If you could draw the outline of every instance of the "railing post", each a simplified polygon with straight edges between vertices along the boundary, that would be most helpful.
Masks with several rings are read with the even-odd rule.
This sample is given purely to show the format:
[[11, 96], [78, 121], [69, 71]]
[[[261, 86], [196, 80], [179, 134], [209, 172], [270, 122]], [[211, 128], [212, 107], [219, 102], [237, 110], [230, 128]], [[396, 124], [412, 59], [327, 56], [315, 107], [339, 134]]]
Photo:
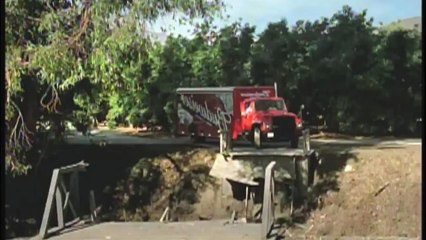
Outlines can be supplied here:
[[59, 171], [58, 169], [55, 169], [52, 174], [52, 176], [49, 190], [48, 195], [45, 206], [45, 208], [40, 228], [39, 232], [38, 239], [44, 239], [46, 235], [49, 221], [51, 213], [51, 210], [54, 198], [56, 193], [57, 185], [58, 181]]
[[305, 129], [304, 131], [303, 129], [303, 148], [305, 153], [308, 153], [306, 152], [310, 151], [310, 133], [309, 129]]
[[61, 192], [59, 187], [56, 187], [56, 191], [55, 195], [56, 201], [57, 214], [58, 228], [62, 229], [63, 227], [64, 229], [64, 219], [63, 204]]
[[79, 180], [79, 172], [76, 170], [72, 172], [70, 178], [70, 196], [72, 200], [73, 204], [73, 206], [79, 218], [80, 216], [81, 218], [80, 212], [81, 214], [80, 207]]
[[223, 133], [221, 130], [218, 130], [220, 139], [220, 144], [219, 142], [220, 148], [220, 153], [222, 154], [224, 151], [224, 145], [223, 147], [224, 143], [223, 145], [224, 138]]
[[90, 214], [91, 220], [92, 222], [96, 222], [97, 220], [96, 204], [95, 199], [94, 191], [92, 190], [90, 190], [89, 195]]
[[[81, 162], [76, 164], [54, 169], [52, 176], [46, 203], [39, 232], [37, 239], [44, 239], [49, 234], [60, 231], [80, 221], [81, 214], [79, 192], [79, 172], [85, 170], [88, 164]], [[56, 206], [57, 226], [50, 229], [48, 229], [54, 201]], [[69, 222], [65, 222], [64, 215], [64, 210], [68, 208], [68, 206], [71, 211], [75, 218], [75, 219]], [[70, 179], [70, 191], [67, 190], [63, 179], [63, 174], [71, 174]], [[62, 194], [66, 195], [64, 200]]]
[[266, 240], [271, 229], [274, 223], [274, 201], [273, 203], [275, 191], [274, 190], [274, 183], [273, 170], [276, 163], [277, 162], [273, 161], [268, 164], [268, 165], [265, 170], [264, 194], [263, 198], [262, 215], [261, 238], [262, 240]]
[[231, 151], [231, 138], [228, 130], [219, 130], [220, 142], [220, 153], [223, 154], [229, 152], [230, 149]]

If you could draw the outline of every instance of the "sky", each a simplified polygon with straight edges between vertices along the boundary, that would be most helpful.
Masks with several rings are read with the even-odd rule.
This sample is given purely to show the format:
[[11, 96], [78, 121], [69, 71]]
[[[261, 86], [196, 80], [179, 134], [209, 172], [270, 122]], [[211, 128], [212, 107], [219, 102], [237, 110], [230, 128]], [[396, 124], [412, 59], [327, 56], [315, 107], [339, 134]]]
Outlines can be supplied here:
[[[256, 26], [256, 33], [262, 32], [270, 22], [276, 22], [285, 18], [291, 27], [299, 20], [308, 20], [312, 21], [320, 19], [322, 17], [330, 17], [345, 5], [349, 5], [354, 11], [359, 12], [366, 9], [368, 17], [373, 17], [376, 25], [380, 23], [387, 24], [400, 19], [421, 16], [421, 0], [224, 0], [225, 4], [228, 6], [226, 12], [230, 16], [229, 20], [218, 20], [214, 23], [221, 27], [236, 21], [241, 18], [243, 23], [247, 23]], [[188, 30], [192, 28], [185, 26], [181, 26], [170, 17], [165, 17], [155, 23], [150, 30], [152, 32], [161, 32], [161, 27], [166, 27], [167, 31], [176, 34], [181, 34], [185, 36], [189, 36]]]

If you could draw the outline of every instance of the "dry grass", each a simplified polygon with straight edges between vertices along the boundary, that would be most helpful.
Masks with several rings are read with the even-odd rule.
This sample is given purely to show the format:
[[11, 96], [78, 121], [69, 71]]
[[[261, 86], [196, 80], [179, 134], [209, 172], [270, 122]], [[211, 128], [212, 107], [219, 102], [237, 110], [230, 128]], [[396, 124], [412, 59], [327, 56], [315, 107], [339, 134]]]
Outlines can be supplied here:
[[420, 173], [421, 151], [419, 146], [414, 147], [379, 149], [358, 149], [354, 151], [357, 161], [351, 159], [346, 162], [354, 168], [352, 172], [341, 171], [337, 173], [338, 187], [336, 191], [329, 190], [323, 197], [323, 207], [313, 212], [307, 224], [310, 229], [309, 234], [315, 235], [342, 236], [387, 236], [416, 237], [420, 236], [421, 204], [421, 190]]

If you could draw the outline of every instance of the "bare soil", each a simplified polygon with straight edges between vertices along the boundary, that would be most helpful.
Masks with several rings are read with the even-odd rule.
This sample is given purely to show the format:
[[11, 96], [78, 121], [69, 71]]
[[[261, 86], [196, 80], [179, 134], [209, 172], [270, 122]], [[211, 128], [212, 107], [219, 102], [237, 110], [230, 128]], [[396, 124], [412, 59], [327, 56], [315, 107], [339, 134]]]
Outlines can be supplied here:
[[353, 139], [357, 138], [356, 136], [352, 136], [343, 134], [333, 133], [329, 133], [320, 131], [320, 132], [315, 134], [311, 134], [310, 138], [311, 137], [313, 139]]
[[104, 132], [108, 133], [108, 132], [116, 134], [128, 135], [128, 136], [149, 137], [167, 137], [171, 136], [171, 134], [163, 130], [151, 131], [153, 130], [145, 130], [141, 128], [135, 127], [124, 127], [120, 126], [113, 129], [109, 129], [108, 127], [102, 125], [97, 127], [98, 130]]
[[[315, 187], [316, 205], [304, 223], [300, 227], [294, 227], [288, 231], [288, 234], [297, 234], [319, 236], [384, 236], [419, 237], [421, 232], [421, 146], [410, 146], [408, 147], [382, 148], [360, 148], [347, 151], [340, 151], [336, 148], [323, 151], [322, 165], [319, 171], [319, 178]], [[336, 169], [338, 165], [342, 166]]]
[[[131, 168], [129, 176], [118, 183], [114, 194], [115, 216], [111, 217], [114, 220], [129, 221], [159, 221], [164, 212], [167, 207], [169, 208], [169, 221], [186, 221], [203, 220], [223, 218], [230, 216], [228, 205], [232, 204], [232, 201], [222, 201], [220, 191], [220, 181], [208, 175], [214, 162], [216, 151], [207, 149], [195, 149], [188, 151], [178, 151], [149, 159], [142, 159]], [[130, 203], [136, 201], [136, 206]], [[149, 181], [149, 175], [153, 180]], [[147, 180], [141, 183], [141, 179]], [[150, 196], [146, 199], [146, 195]]]
[[[420, 236], [421, 204], [421, 146], [415, 146], [375, 147], [366, 147], [349, 148], [337, 147], [324, 147], [319, 149], [321, 162], [309, 207], [304, 217], [294, 217], [293, 222], [300, 224], [291, 224], [286, 234], [313, 236], [385, 236], [416, 237]], [[163, 199], [171, 193], [171, 187], [175, 186], [173, 197], [177, 197], [177, 206], [171, 212], [172, 216], [171, 220], [184, 221], [204, 219], [222, 219], [229, 218], [230, 214], [229, 210], [230, 202], [221, 202], [218, 182], [207, 175], [214, 161], [214, 150], [196, 149], [188, 152], [177, 152], [168, 156], [156, 158], [153, 162], [158, 165], [162, 176], [164, 188], [160, 189], [154, 199]], [[166, 201], [161, 202], [155, 200], [148, 210], [151, 222], [159, 219], [163, 211], [170, 202]], [[191, 184], [177, 184], [185, 180], [186, 176], [190, 177]], [[196, 169], [203, 169], [195, 174]], [[197, 196], [191, 199], [190, 195]]]

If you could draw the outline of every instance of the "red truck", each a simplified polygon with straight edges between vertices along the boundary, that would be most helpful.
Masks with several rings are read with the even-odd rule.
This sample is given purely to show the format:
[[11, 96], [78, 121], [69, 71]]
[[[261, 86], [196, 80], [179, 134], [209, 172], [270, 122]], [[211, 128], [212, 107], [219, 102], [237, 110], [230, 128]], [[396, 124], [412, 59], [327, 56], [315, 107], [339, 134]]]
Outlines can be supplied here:
[[177, 96], [177, 112], [178, 118], [176, 130], [178, 135], [183, 136], [191, 136], [192, 139], [198, 141], [203, 140], [207, 137], [214, 138], [219, 137], [218, 130], [228, 130], [232, 135], [232, 140], [243, 138], [250, 140], [257, 147], [261, 147], [264, 141], [289, 141], [292, 148], [298, 148], [298, 140], [302, 133], [302, 121], [296, 114], [288, 112], [283, 98], [276, 96], [276, 92], [274, 87], [264, 86], [262, 87], [216, 87], [194, 88], [179, 88], [176, 90]]

